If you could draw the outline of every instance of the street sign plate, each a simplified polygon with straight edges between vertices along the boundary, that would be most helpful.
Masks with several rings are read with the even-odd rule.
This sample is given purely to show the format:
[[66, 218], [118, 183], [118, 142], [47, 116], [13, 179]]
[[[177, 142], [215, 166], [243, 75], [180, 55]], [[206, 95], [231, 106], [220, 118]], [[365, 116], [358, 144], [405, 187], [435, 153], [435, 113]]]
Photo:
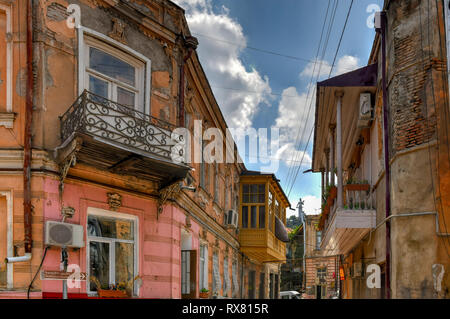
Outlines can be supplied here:
[[77, 273], [76, 275], [75, 272], [54, 271], [41, 271], [41, 280], [64, 280], [68, 279], [69, 276], [74, 275], [71, 279], [83, 281], [85, 281], [87, 277], [86, 273], [82, 272]]

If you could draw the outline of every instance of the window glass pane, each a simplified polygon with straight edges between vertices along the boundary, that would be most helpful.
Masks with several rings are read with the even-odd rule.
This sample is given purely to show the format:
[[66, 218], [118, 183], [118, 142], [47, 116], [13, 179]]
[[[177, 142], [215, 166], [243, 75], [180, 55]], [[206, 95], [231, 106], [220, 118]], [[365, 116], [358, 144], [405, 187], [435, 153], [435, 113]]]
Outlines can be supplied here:
[[248, 184], [244, 184], [243, 187], [243, 193], [249, 193], [249, 185]]
[[133, 289], [134, 269], [134, 244], [117, 242], [115, 244], [115, 279], [116, 285], [126, 285], [128, 293], [132, 293]]
[[258, 191], [257, 192], [258, 188], [258, 185], [256, 184], [252, 184], [251, 187], [251, 193], [257, 193]]
[[261, 193], [265, 193], [265, 185], [263, 184], [261, 184], [258, 186], [259, 190], [258, 192]]
[[90, 68], [96, 71], [130, 85], [135, 86], [135, 68], [129, 64], [111, 55], [92, 47], [90, 49]]
[[258, 203], [258, 195], [256, 194], [251, 194], [251, 203]]
[[242, 227], [244, 228], [248, 228], [248, 206], [243, 206], [242, 209]]
[[130, 220], [121, 219], [117, 219], [103, 216], [89, 215], [88, 218], [88, 223], [87, 232], [89, 236], [93, 236], [110, 238], [114, 238], [128, 240], [134, 240], [134, 222]]
[[264, 203], [265, 201], [265, 194], [263, 193], [258, 195], [259, 197], [258, 202], [260, 203]]
[[250, 196], [248, 194], [244, 194], [243, 199], [243, 203], [249, 203], [250, 201]]
[[259, 228], [265, 228], [265, 206], [259, 206]]
[[251, 228], [256, 228], [257, 226], [257, 213], [256, 206], [251, 206]]
[[97, 95], [101, 96], [105, 98], [108, 98], [108, 83], [95, 77], [90, 75], [89, 78], [89, 91]]
[[109, 289], [109, 243], [94, 242], [90, 242], [89, 249], [90, 287], [90, 291], [96, 291], [98, 285], [103, 289]]
[[117, 87], [117, 101], [120, 105], [121, 104], [129, 106], [134, 107], [135, 103], [135, 93], [132, 92], [128, 90], [124, 89], [120, 87]]

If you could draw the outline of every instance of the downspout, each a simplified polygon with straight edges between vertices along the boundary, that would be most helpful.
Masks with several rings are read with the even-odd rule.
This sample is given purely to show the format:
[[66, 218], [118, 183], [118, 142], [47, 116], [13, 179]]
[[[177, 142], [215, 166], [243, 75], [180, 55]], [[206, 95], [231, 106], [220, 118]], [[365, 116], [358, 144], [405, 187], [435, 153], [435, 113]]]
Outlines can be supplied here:
[[27, 88], [26, 103], [25, 118], [24, 141], [23, 185], [24, 189], [24, 241], [25, 255], [17, 257], [6, 257], [6, 263], [23, 262], [31, 260], [32, 254], [32, 224], [31, 185], [31, 158], [32, 154], [31, 145], [31, 130], [32, 122], [33, 100], [33, 88], [34, 84], [33, 73], [33, 51], [32, 18], [32, 0], [27, 0], [27, 41], [26, 45], [27, 51]]
[[189, 36], [184, 39], [184, 44], [187, 49], [187, 54], [183, 58], [180, 65], [180, 72], [179, 95], [179, 121], [178, 125], [181, 127], [184, 127], [185, 117], [184, 96], [185, 98], [185, 84], [184, 86], [185, 78], [185, 65], [188, 60], [191, 56], [193, 51], [198, 47], [198, 41], [195, 37]]
[[391, 268], [390, 266], [391, 260], [391, 238], [390, 234], [391, 230], [391, 226], [390, 217], [391, 210], [390, 177], [389, 150], [389, 110], [387, 94], [386, 63], [386, 11], [380, 12], [382, 51], [382, 79], [383, 101], [383, 122], [384, 144], [384, 150], [385, 154], [384, 158], [385, 174], [385, 189], [386, 194], [385, 199], [386, 215], [386, 249], [385, 274], [386, 278], [385, 283], [386, 298], [391, 300], [391, 276], [390, 272]]

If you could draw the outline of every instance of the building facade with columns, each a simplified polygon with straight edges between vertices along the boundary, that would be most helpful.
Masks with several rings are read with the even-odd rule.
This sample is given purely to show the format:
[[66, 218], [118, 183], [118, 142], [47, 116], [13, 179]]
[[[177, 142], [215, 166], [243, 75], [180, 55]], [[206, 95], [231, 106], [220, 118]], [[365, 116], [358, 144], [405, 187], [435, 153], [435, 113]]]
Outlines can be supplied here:
[[344, 274], [340, 289], [341, 298], [449, 298], [450, 280], [449, 194], [450, 172], [448, 132], [449, 128], [448, 44], [450, 24], [449, 15], [449, 1], [386, 1], [368, 64], [369, 65], [318, 83], [312, 171], [322, 173], [322, 211], [318, 228], [323, 232], [321, 248], [327, 255], [339, 255]]

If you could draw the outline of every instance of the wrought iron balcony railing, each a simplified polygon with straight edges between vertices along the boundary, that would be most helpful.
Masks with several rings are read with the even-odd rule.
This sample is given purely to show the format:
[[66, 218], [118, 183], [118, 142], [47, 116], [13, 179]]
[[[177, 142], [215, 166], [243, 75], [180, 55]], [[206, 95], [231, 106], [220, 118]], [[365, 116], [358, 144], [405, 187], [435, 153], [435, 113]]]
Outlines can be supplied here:
[[[184, 136], [172, 134], [175, 126], [169, 123], [138, 111], [126, 106], [112, 101], [85, 90], [61, 117], [61, 138], [63, 142], [67, 139], [74, 133], [82, 133], [107, 142], [124, 147], [128, 150], [135, 150], [139, 153], [145, 152], [170, 160], [172, 159], [172, 148], [178, 142], [182, 142]], [[183, 149], [176, 149], [179, 156], [183, 156]]]

